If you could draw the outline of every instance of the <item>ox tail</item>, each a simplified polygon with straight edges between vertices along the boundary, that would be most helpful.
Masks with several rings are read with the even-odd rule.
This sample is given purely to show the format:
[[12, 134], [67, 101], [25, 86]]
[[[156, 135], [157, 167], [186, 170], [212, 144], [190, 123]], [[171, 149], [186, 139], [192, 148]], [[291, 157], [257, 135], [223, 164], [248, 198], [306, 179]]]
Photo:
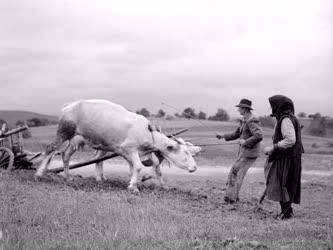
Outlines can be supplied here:
[[35, 178], [41, 177], [50, 164], [53, 158], [56, 154], [57, 152], [55, 151], [51, 153], [46, 155], [44, 159], [42, 161], [40, 165], [37, 170], [36, 175], [35, 173]]
[[[54, 156], [59, 153], [59, 149], [63, 143], [63, 140], [59, 137], [57, 135], [56, 141], [51, 143], [52, 144], [47, 145], [45, 151], [44, 155], [45, 155], [43, 160], [42, 161], [35, 174], [35, 180], [37, 180], [44, 174], [51, 162]], [[67, 148], [66, 146], [66, 148], [65, 151]]]

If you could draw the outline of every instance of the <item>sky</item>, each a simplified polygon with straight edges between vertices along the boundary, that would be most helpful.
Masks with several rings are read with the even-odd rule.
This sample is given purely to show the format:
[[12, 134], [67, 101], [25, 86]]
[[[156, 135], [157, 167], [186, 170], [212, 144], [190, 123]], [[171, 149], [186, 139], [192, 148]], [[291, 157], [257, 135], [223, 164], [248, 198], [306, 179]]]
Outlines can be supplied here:
[[124, 106], [134, 112], [144, 107], [154, 114], [161, 108], [168, 114], [180, 113], [188, 106], [213, 116], [219, 108], [223, 108], [232, 116], [239, 115], [235, 106], [243, 97], [252, 100], [255, 115], [270, 115], [269, 97], [276, 94], [286, 95], [294, 101], [296, 112], [316, 113], [333, 116], [333, 4], [331, 0], [201, 0], [150, 0], [121, 0], [59, 0], [55, 1], [35, 0], [0, 0], [0, 110], [24, 110], [54, 115], [58, 115], [64, 104], [80, 99], [106, 99]]

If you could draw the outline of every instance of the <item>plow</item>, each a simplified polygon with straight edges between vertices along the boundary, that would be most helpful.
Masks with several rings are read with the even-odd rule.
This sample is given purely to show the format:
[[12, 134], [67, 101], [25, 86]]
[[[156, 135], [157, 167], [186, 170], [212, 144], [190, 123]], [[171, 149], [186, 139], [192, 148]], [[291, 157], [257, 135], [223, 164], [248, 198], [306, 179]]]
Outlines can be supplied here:
[[[6, 132], [2, 132], [5, 130], [5, 126], [4, 124], [1, 130], [2, 131], [0, 138], [0, 168], [6, 169], [10, 171], [17, 169], [28, 169], [32, 170], [36, 169], [36, 168], [31, 161], [42, 155], [42, 152], [31, 152], [24, 149], [22, 133], [29, 128], [24, 126], [13, 129]], [[83, 167], [89, 165], [94, 164], [110, 159], [120, 156], [115, 153], [109, 153], [102, 157], [97, 158], [69, 165], [69, 169], [75, 169]], [[174, 137], [189, 130], [190, 129], [185, 128], [168, 135], [168, 137]], [[62, 172], [64, 170], [63, 167], [55, 167], [57, 168], [48, 169], [49, 172], [58, 173]]]
[[[9, 171], [16, 169], [20, 169], [35, 170], [37, 166], [33, 166], [33, 160], [42, 155], [42, 152], [31, 152], [24, 149], [22, 133], [29, 128], [25, 126], [20, 127], [4, 132], [5, 128], [5, 125], [3, 125], [0, 135], [0, 167]], [[89, 165], [94, 164], [110, 159], [120, 156], [118, 154], [110, 152], [106, 155], [101, 157], [92, 159], [85, 161], [69, 165], [69, 169], [75, 169], [83, 167]], [[232, 144], [239, 144], [237, 143], [210, 143], [208, 144], [199, 144], [196, 146], [214, 146]], [[167, 135], [170, 138], [174, 137], [185, 132], [190, 129], [186, 128]], [[49, 172], [55, 173], [59, 173], [65, 170], [63, 167], [55, 167], [57, 168], [48, 169]], [[259, 199], [258, 205], [261, 205], [266, 195], [266, 189]], [[146, 164], [143, 160], [143, 165], [148, 166], [150, 164]]]

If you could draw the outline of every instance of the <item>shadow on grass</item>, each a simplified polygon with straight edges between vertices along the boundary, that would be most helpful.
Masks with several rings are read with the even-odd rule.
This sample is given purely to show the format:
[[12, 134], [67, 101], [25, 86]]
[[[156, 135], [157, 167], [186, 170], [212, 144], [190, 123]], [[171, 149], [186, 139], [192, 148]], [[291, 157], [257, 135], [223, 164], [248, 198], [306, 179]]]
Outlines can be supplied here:
[[129, 179], [122, 176], [113, 176], [103, 182], [98, 182], [92, 177], [83, 178], [75, 175], [73, 180], [67, 181], [63, 176], [49, 172], [44, 175], [38, 183], [34, 179], [34, 175], [35, 171], [27, 170], [15, 170], [8, 174], [7, 178], [15, 180], [30, 186], [43, 185], [48, 187], [45, 189], [57, 189], [70, 188], [74, 191], [95, 192], [114, 192], [126, 196], [132, 203], [141, 199], [154, 199], [167, 200], [171, 202], [178, 202], [184, 206], [188, 212], [194, 215], [203, 215], [211, 217], [215, 216], [219, 216], [224, 213], [229, 213], [239, 214], [250, 219], [257, 219], [261, 220], [272, 219], [274, 216], [270, 208], [271, 204], [266, 201], [266, 205], [258, 206], [258, 199], [254, 198], [243, 199], [236, 203], [226, 203], [223, 199], [223, 188], [217, 192], [212, 192], [212, 187], [208, 186], [200, 189], [191, 189], [190, 186], [175, 187], [164, 189], [154, 182], [146, 183], [140, 183], [138, 186], [140, 190], [140, 194], [134, 194], [127, 190], [128, 183]]

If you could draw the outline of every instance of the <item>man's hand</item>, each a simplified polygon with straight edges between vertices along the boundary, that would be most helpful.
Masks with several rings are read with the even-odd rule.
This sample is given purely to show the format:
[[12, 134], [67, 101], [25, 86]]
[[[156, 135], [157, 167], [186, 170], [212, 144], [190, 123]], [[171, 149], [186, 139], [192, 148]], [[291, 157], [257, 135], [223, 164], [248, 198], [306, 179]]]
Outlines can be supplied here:
[[224, 138], [224, 134], [217, 133], [216, 136], [217, 139], [221, 139]]
[[240, 139], [239, 142], [239, 143], [242, 147], [246, 142], [244, 139]]
[[263, 151], [265, 155], [269, 155], [273, 152], [274, 148], [273, 146], [266, 146]]

